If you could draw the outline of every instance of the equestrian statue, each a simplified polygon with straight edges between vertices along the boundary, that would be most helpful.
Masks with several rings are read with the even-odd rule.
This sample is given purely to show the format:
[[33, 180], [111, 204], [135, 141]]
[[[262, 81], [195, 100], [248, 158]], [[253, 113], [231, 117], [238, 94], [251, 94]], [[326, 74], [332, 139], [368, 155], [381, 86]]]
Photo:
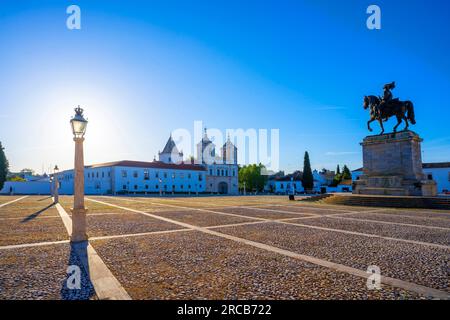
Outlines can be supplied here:
[[413, 103], [410, 101], [401, 101], [397, 98], [393, 98], [392, 90], [395, 88], [395, 81], [384, 85], [383, 97], [379, 97], [372, 95], [364, 97], [363, 105], [365, 110], [369, 108], [370, 112], [370, 119], [367, 123], [368, 129], [371, 133], [373, 131], [369, 124], [374, 121], [378, 121], [382, 130], [380, 134], [384, 133], [383, 121], [387, 121], [391, 117], [395, 116], [397, 119], [397, 123], [392, 130], [396, 132], [399, 125], [404, 121], [406, 124], [404, 131], [408, 130], [410, 121], [412, 124], [416, 124]]

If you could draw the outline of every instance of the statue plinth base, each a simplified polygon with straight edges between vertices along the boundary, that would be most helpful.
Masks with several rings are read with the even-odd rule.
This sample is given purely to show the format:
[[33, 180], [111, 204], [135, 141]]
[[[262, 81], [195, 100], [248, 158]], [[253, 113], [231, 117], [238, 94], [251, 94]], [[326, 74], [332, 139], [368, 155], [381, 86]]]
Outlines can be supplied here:
[[422, 139], [415, 133], [411, 131], [405, 131], [401, 132], [372, 136], [367, 136], [361, 144], [363, 148], [363, 173], [356, 182], [353, 189], [355, 194], [379, 195], [408, 196], [437, 196], [437, 191], [436, 182], [432, 180], [427, 180], [422, 168], [421, 149], [421, 145]]

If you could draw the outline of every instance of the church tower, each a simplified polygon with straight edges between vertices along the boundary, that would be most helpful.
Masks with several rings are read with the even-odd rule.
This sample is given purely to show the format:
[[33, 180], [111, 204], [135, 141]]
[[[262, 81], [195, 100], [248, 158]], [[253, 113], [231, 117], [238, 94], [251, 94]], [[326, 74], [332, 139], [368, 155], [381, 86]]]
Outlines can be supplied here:
[[199, 163], [202, 164], [211, 164], [214, 162], [215, 156], [215, 146], [213, 142], [208, 138], [207, 134], [207, 130], [205, 127], [204, 131], [204, 135], [202, 139], [197, 145], [197, 158]]
[[229, 134], [226, 142], [221, 149], [223, 162], [225, 164], [237, 164], [237, 147], [231, 142], [230, 138]]
[[174, 141], [173, 140], [171, 134], [162, 152], [159, 152], [159, 161], [166, 163], [176, 163], [174, 164], [181, 163], [183, 160], [183, 152], [179, 152]]

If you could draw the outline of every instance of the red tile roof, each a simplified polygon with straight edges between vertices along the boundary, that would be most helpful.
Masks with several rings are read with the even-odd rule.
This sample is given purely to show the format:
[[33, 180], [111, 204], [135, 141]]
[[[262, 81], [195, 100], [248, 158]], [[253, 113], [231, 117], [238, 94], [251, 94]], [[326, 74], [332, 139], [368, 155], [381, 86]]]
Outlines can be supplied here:
[[205, 166], [201, 165], [180, 163], [182, 164], [172, 164], [164, 163], [159, 161], [147, 162], [138, 161], [122, 160], [123, 161], [110, 162], [91, 165], [85, 167], [88, 168], [115, 167], [119, 166], [122, 167], [126, 167], [149, 168], [164, 169], [183, 170], [206, 171]]

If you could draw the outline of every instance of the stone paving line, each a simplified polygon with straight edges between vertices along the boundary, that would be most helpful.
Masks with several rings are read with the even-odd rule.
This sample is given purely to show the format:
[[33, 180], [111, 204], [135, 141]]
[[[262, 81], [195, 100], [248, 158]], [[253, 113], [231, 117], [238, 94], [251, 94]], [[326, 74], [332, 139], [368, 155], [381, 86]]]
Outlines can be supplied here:
[[356, 221], [362, 221], [366, 222], [382, 224], [395, 225], [405, 226], [421, 228], [432, 229], [439, 230], [450, 231], [450, 228], [434, 226], [421, 225], [405, 223], [376, 220], [370, 219], [364, 219], [348, 217], [344, 217], [338, 216], [336, 217], [330, 216], [330, 218], [341, 219]]
[[10, 245], [0, 246], [0, 250], [7, 250], [24, 248], [40, 246], [45, 246], [61, 244], [71, 242], [68, 240], [63, 240], [59, 241], [55, 241], [39, 242], [23, 244]]
[[[190, 208], [191, 210], [226, 215], [231, 215], [235, 216], [248, 218], [260, 221], [269, 222], [288, 224], [304, 227], [311, 229], [322, 230], [355, 235], [372, 238], [377, 238], [386, 240], [416, 244], [432, 247], [439, 248], [449, 249], [450, 247], [445, 245], [419, 241], [390, 237], [382, 236], [374, 234], [370, 234], [333, 228], [329, 228], [303, 224], [288, 222], [290, 220], [294, 220], [294, 218], [282, 219], [274, 220], [265, 218], [251, 217], [246, 216], [237, 214], [225, 213], [202, 208]], [[160, 204], [151, 202], [147, 202], [148, 204], [155, 205], [178, 208], [183, 208], [185, 209], [189, 207], [176, 206], [178, 205]], [[92, 201], [96, 201], [100, 203], [104, 203], [93, 199], [87, 199]], [[288, 211], [278, 211], [280, 212], [291, 213]], [[377, 210], [382, 210], [380, 209], [373, 209], [375, 210], [370, 210], [371, 212]], [[326, 215], [319, 215], [320, 217], [324, 217]], [[350, 212], [346, 212], [345, 214], [350, 214]], [[431, 227], [434, 229], [440, 227]], [[312, 217], [304, 217], [307, 218], [314, 218]], [[429, 227], [428, 225], [423, 227]], [[345, 219], [344, 217], [341, 219]]]
[[[89, 217], [95, 216], [112, 215], [120, 215], [124, 213], [118, 212], [106, 212], [104, 213], [95, 213], [89, 214]], [[0, 221], [7, 220], [23, 220], [23, 218], [21, 217], [8, 217], [6, 218], [0, 218]], [[53, 218], [60, 218], [60, 216], [58, 215], [50, 215], [46, 216], [42, 216], [38, 218], [40, 219]]]
[[24, 196], [22, 197], [21, 197], [17, 199], [15, 199], [11, 201], [1, 204], [0, 203], [0, 208], [16, 202], [26, 198], [29, 196]]
[[[384, 224], [405, 226], [423, 228], [450, 231], [450, 228], [424, 225], [414, 224], [395, 222], [367, 219], [360, 218], [344, 217], [346, 215], [360, 214], [371, 213], [377, 213], [377, 215], [379, 211], [386, 211], [382, 209], [373, 209], [375, 210], [363, 211], [358, 211], [346, 212], [339, 214], [320, 215], [307, 213], [297, 213], [297, 214], [308, 214], [312, 216], [308, 217], [302, 217], [298, 219], [311, 219], [323, 217], [327, 217], [337, 219], [344, 219], [358, 221], [362, 221], [366, 222]], [[251, 209], [256, 209], [266, 211], [270, 211], [282, 213], [289, 213], [296, 214], [295, 212], [283, 210], [266, 209], [249, 207], [244, 207], [244, 209], [250, 208]]]
[[[219, 204], [207, 203], [207, 205], [203, 207], [200, 208], [205, 209], [224, 209], [233, 208], [250, 207], [254, 205], [252, 204], [240, 205], [240, 206], [224, 204]], [[127, 201], [131, 201], [144, 204], [148, 204], [148, 201], [136, 200], [142, 198], [130, 198], [124, 197], [123, 198], [129, 200]], [[177, 204], [182, 203], [182, 201], [174, 199], [162, 198], [156, 198], [159, 200], [169, 201], [179, 203]], [[257, 205], [260, 207], [271, 206], [275, 206], [274, 204], [269, 203], [265, 204]], [[204, 205], [206, 203], [195, 201], [196, 202], [191, 201], [190, 200], [189, 204], [200, 204]], [[112, 197], [102, 196], [98, 196], [107, 199], [111, 198]], [[183, 210], [188, 210], [196, 207], [185, 207], [187, 208]], [[116, 199], [120, 199], [123, 197], [113, 197]], [[166, 203], [161, 203], [159, 204], [163, 205]], [[147, 199], [153, 199], [151, 198], [144, 198]]]
[[[141, 211], [97, 200], [86, 198], [89, 200], [125, 210], [141, 214], [175, 224], [179, 225], [185, 228], [196, 230], [207, 234], [241, 243], [268, 251], [273, 252], [307, 262], [341, 272], [353, 275], [366, 279], [371, 276], [366, 271], [347, 266], [306, 255], [300, 254], [287, 250], [257, 242], [222, 233], [202, 227], [200, 227], [162, 217]], [[390, 277], [382, 276], [381, 274], [381, 282], [391, 286], [415, 292], [422, 295], [440, 299], [450, 299], [450, 294], [446, 292], [436, 289]]]
[[378, 215], [379, 215], [404, 218], [424, 218], [434, 220], [446, 220], [450, 219], [450, 215], [447, 216], [449, 217], [437, 217], [419, 216], [413, 216], [395, 213], [395, 211], [389, 211], [393, 213], [385, 213], [388, 211], [380, 209], [381, 211], [375, 213]]
[[[87, 246], [84, 251], [85, 243], [78, 243], [73, 245], [84, 268], [88, 273], [98, 298], [104, 300], [131, 300], [131, 298], [103, 261], [89, 242], [87, 242]], [[72, 221], [70, 217], [63, 207], [59, 203], [55, 205], [61, 217], [69, 235], [71, 237], [72, 225]]]
[[[194, 230], [184, 228], [182, 229], [167, 230], [136, 233], [115, 235], [99, 236], [89, 238], [89, 241], [101, 240], [105, 240], [119, 238], [135, 237], [153, 235], [172, 233], [192, 231]], [[65, 243], [69, 243], [71, 240], [63, 240], [59, 241], [49, 241], [21, 244], [0, 246], [0, 250], [6, 250], [39, 246], [46, 246], [60, 244]], [[284, 221], [297, 220], [300, 218], [289, 218], [274, 220], [260, 221], [246, 222], [240, 223], [211, 226], [205, 227], [207, 229], [212, 229], [228, 227], [233, 227], [249, 225], [257, 224], [261, 224], [278, 221]]]
[[[316, 214], [314, 213], [300, 212], [281, 210], [269, 209], [257, 207], [253, 207], [252, 206], [248, 207], [243, 207], [241, 208], [247, 209], [251, 209], [265, 211], [284, 213], [289, 213], [301, 215], [311, 215], [311, 217], [302, 217], [306, 219], [321, 217], [325, 217], [338, 215], [338, 216], [354, 214], [365, 213], [375, 213], [382, 210], [383, 209], [377, 209], [365, 211], [346, 211], [342, 213], [325, 215]], [[238, 205], [237, 208], [240, 208]], [[301, 208], [303, 207], [298, 207]], [[305, 208], [308, 209], [310, 208]]]

